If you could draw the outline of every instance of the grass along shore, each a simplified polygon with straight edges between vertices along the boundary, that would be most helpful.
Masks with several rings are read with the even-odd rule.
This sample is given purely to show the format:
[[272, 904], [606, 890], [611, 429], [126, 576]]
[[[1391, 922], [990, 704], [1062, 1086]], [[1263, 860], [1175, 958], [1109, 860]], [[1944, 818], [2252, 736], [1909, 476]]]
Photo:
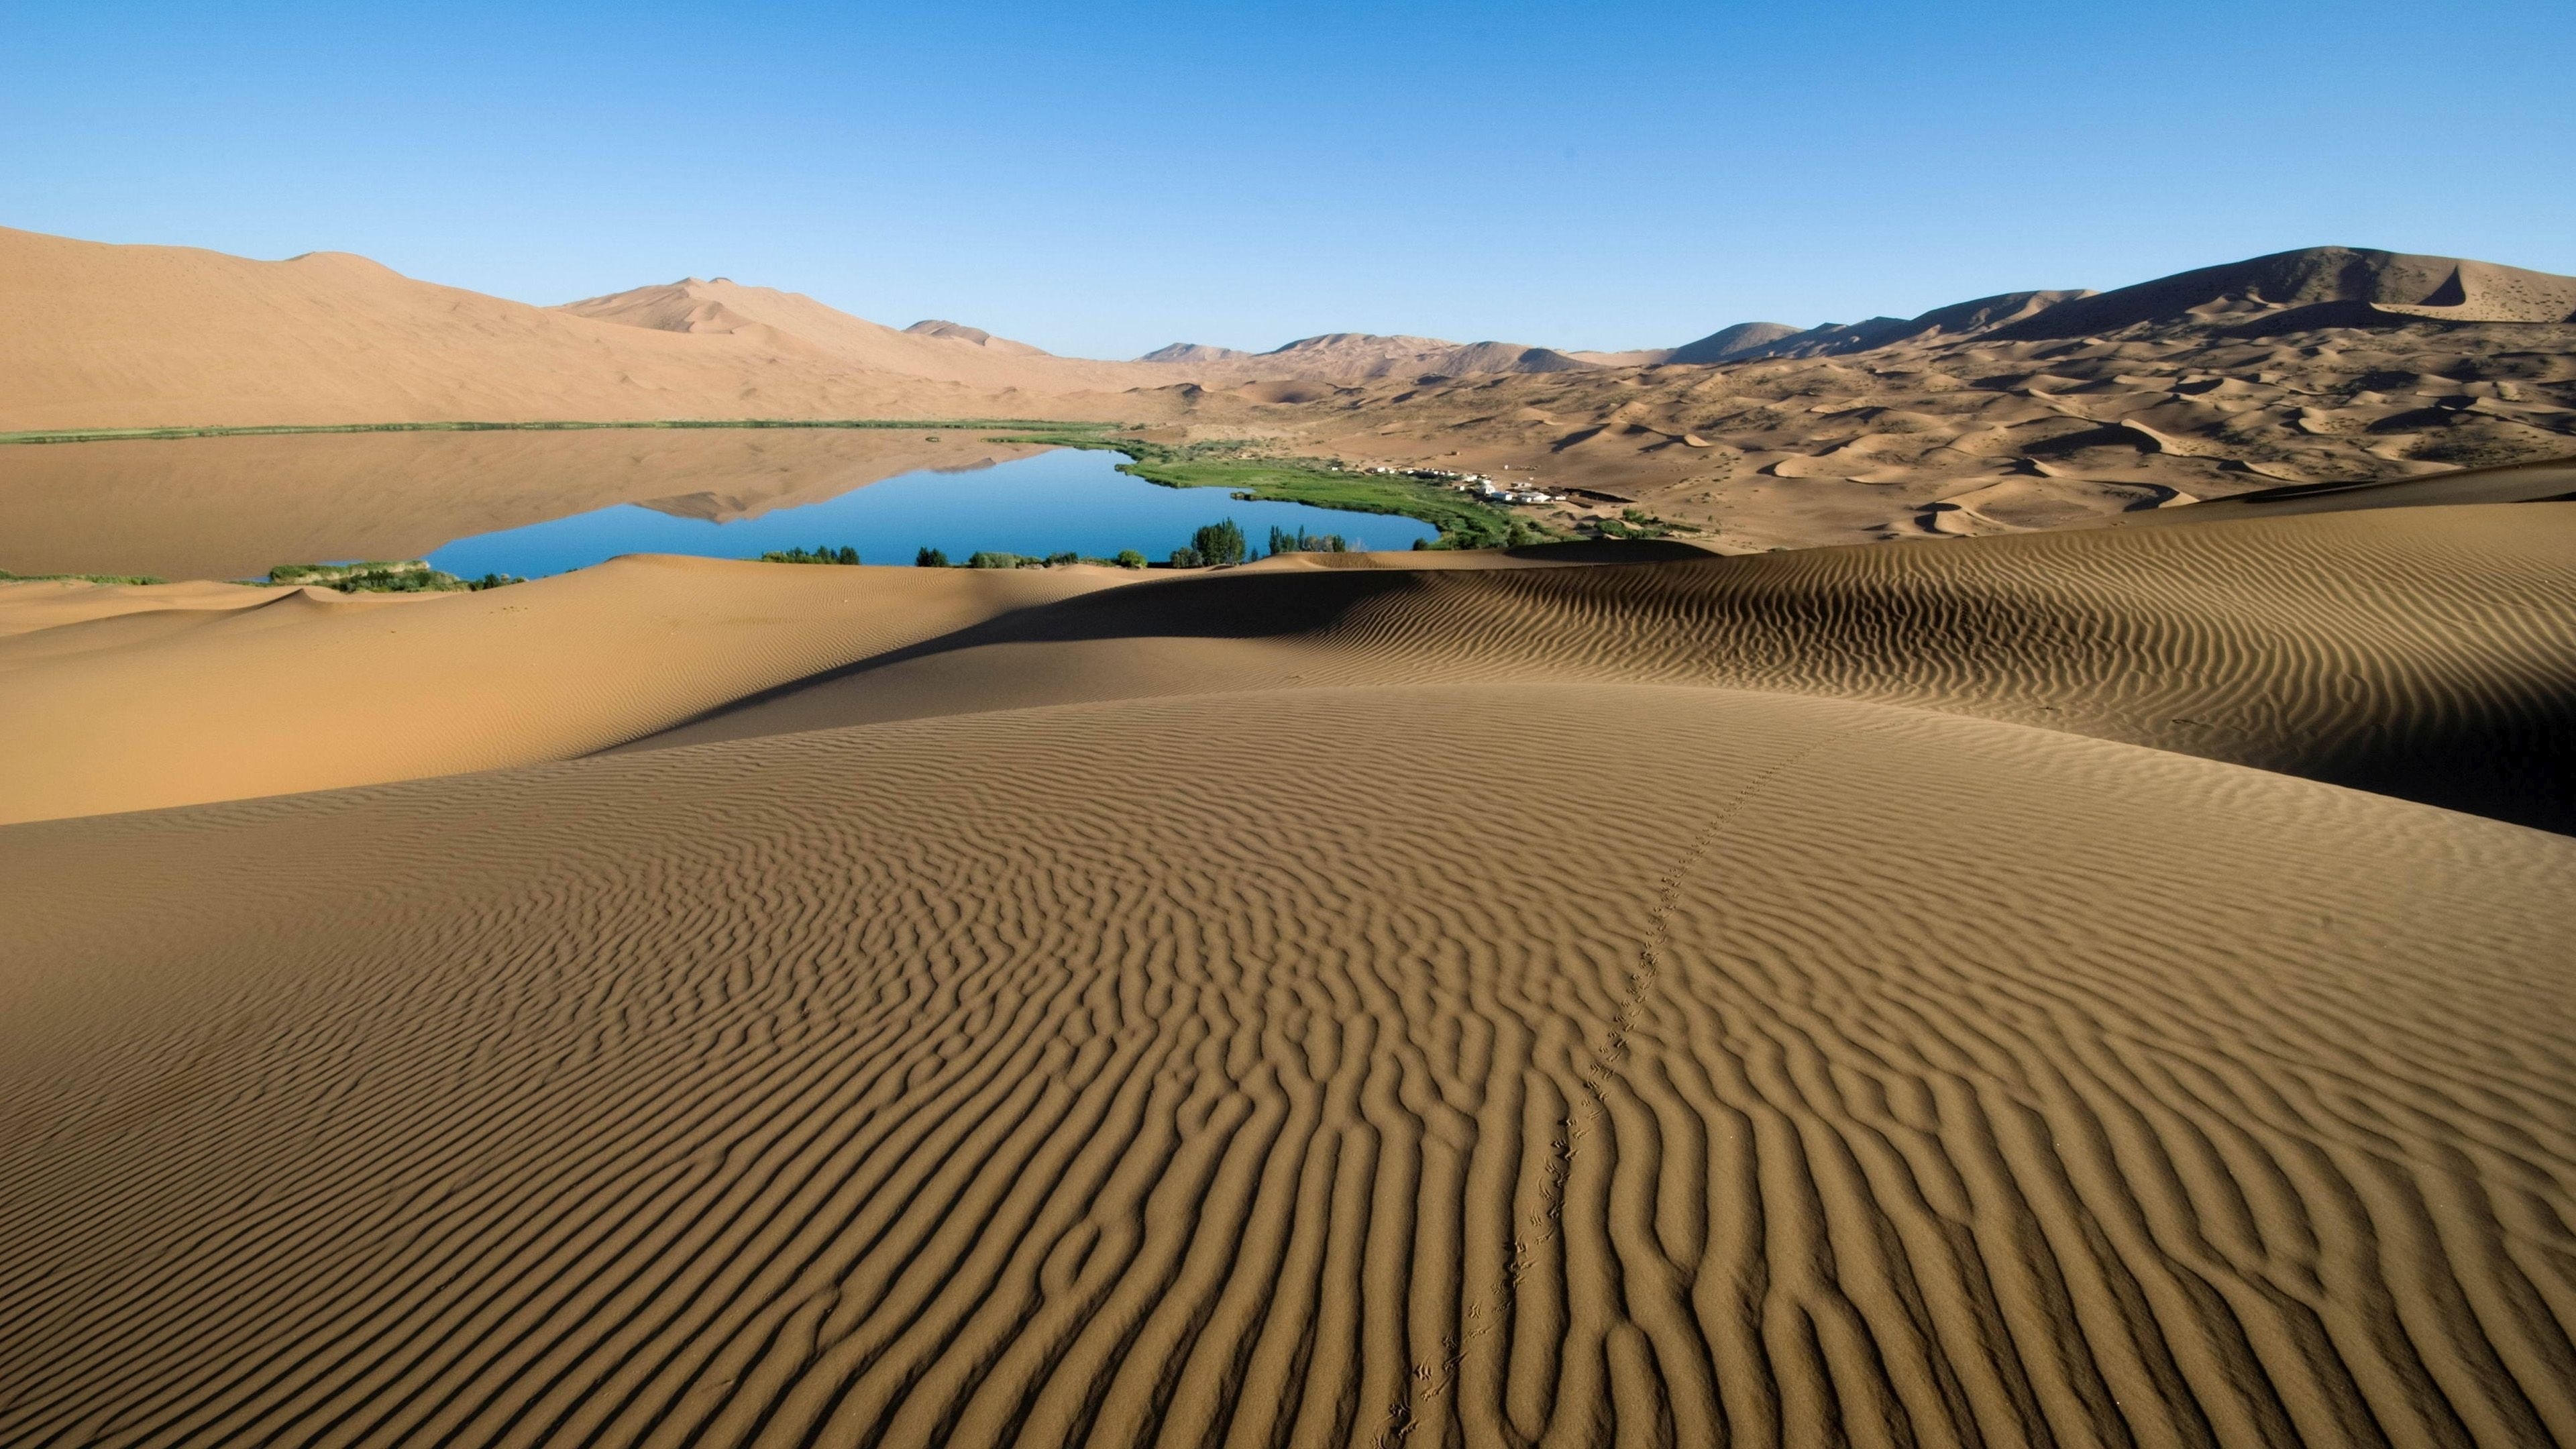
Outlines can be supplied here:
[[1220, 487], [1242, 500], [1292, 502], [1336, 510], [1411, 517], [1439, 529], [1439, 540], [1425, 546], [1448, 549], [1502, 548], [1550, 541], [1555, 535], [1539, 525], [1446, 487], [1414, 478], [1352, 471], [1333, 461], [1257, 454], [1246, 443], [1217, 441], [1170, 446], [1130, 436], [1103, 436], [1099, 429], [1010, 439], [1073, 448], [1121, 452], [1131, 460], [1119, 470], [1160, 486], [1179, 488]]
[[452, 421], [298, 425], [180, 426], [36, 430], [0, 433], [0, 446], [240, 436], [424, 432], [558, 431], [637, 429], [829, 429], [1018, 432], [1045, 431], [1049, 438], [997, 437], [994, 441], [1031, 443], [1070, 437], [1091, 438], [1119, 429], [1123, 424], [1040, 419], [678, 419], [607, 421]]

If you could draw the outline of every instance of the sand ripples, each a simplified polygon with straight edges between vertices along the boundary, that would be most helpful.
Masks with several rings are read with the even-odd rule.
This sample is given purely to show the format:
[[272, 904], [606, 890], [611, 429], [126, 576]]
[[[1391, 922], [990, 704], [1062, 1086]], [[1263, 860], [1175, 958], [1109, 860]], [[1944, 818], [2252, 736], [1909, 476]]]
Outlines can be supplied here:
[[[2564, 839], [2176, 756], [1906, 709], [1706, 688], [1384, 687], [1173, 698], [917, 721], [0, 834], [0, 896], [19, 929], [0, 986], [0, 1441], [33, 1443], [2528, 1443], [2576, 1437], [2576, 1099]], [[1624, 772], [1582, 808], [1423, 761], [1505, 761], [1531, 737], [1597, 740]]]
[[2576, 503], [2387, 510], [2115, 533], [2049, 534], [1613, 567], [1252, 573], [1102, 592], [1005, 617], [719, 713], [662, 738], [684, 742], [986, 708], [1213, 690], [1457, 681], [1657, 681], [1875, 700], [2035, 725], [2275, 770], [2566, 832], [2576, 832]]

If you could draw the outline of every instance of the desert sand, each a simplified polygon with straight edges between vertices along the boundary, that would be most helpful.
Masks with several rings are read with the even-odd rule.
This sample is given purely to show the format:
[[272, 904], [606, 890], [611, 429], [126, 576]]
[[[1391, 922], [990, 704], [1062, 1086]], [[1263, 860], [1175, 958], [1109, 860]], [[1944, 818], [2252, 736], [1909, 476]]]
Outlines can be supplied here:
[[1556, 522], [1639, 506], [1680, 536], [1487, 553], [1289, 556], [1211, 573], [814, 567], [639, 556], [500, 590], [385, 597], [207, 582], [310, 559], [416, 556], [452, 538], [626, 501], [720, 519], [1027, 451], [966, 429], [228, 437], [0, 448], [13, 568], [151, 570], [178, 584], [0, 583], [0, 1444], [2526, 1445], [2576, 1442], [2576, 326], [2576, 280], [2457, 260], [2319, 247], [2110, 289], [2018, 292], [1860, 324], [1735, 323], [1682, 346], [1587, 352], [1333, 332], [1260, 354], [1181, 344], [1133, 364], [1061, 358], [953, 321], [884, 328], [793, 293], [698, 278], [545, 309], [417, 282], [347, 255], [272, 262], [0, 232], [0, 429], [445, 420], [1046, 416], [1589, 489]]
[[1666, 545], [1445, 559], [1310, 556], [1200, 576], [813, 568], [641, 558], [489, 593], [380, 604], [209, 586], [0, 586], [8, 799], [0, 858], [0, 1442], [2520, 1445], [2576, 1441], [2576, 917], [2574, 503], [2434, 501], [2289, 513], [1732, 558]]
[[801, 567], [667, 556], [636, 556], [503, 589], [438, 595], [342, 595], [322, 589], [197, 585], [100, 586], [70, 582], [0, 583], [0, 678], [21, 707], [0, 713], [0, 821], [130, 810], [475, 770], [579, 755], [860, 658], [954, 631], [1002, 612], [1132, 578], [1106, 567], [1013, 571]]

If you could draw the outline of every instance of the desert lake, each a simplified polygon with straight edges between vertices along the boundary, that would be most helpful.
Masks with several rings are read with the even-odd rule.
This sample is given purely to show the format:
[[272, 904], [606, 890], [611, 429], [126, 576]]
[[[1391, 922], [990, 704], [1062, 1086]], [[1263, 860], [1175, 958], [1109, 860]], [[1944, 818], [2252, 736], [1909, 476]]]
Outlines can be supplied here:
[[495, 573], [533, 577], [583, 567], [626, 553], [660, 553], [750, 558], [770, 549], [854, 546], [869, 563], [909, 564], [921, 547], [937, 548], [958, 563], [979, 550], [1041, 556], [1070, 551], [1101, 559], [1132, 548], [1157, 561], [1186, 544], [1198, 527], [1231, 517], [1257, 546], [1271, 528], [1341, 536], [1354, 548], [1407, 548], [1437, 531], [1410, 517], [1329, 510], [1304, 504], [1237, 499], [1218, 489], [1181, 489], [1152, 484], [1117, 470], [1119, 454], [1061, 448], [980, 468], [905, 473], [822, 501], [733, 518], [704, 518], [672, 507], [624, 504], [453, 542], [428, 554], [431, 565], [466, 578]]
[[1195, 527], [1231, 517], [1258, 543], [1272, 527], [1342, 535], [1356, 547], [1404, 549], [1435, 531], [1411, 518], [1234, 499], [1221, 490], [1161, 488], [1115, 470], [1119, 455], [993, 440], [971, 430], [759, 429], [298, 434], [113, 441], [0, 448], [0, 496], [12, 525], [0, 539], [0, 569], [15, 573], [139, 574], [174, 579], [255, 577], [278, 563], [421, 557], [455, 573], [553, 574], [636, 551], [744, 558], [787, 547], [855, 546], [870, 563], [909, 563], [923, 545], [961, 560], [977, 550], [1109, 556], [1130, 547], [1158, 560], [1186, 543]]

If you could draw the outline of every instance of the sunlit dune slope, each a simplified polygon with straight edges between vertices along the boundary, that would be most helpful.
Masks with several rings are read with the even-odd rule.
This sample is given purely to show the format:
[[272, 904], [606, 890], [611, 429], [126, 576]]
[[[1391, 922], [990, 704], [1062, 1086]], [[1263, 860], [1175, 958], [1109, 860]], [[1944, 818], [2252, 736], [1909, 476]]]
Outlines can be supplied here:
[[[1517, 685], [1213, 694], [884, 724], [300, 797], [0, 829], [0, 1441], [768, 1444], [2001, 1443], [2528, 1445], [2576, 1439], [2576, 1133], [2576, 841], [2292, 778], [2036, 729], [1863, 703], [1697, 688]], [[1574, 789], [1514, 778], [1534, 742], [1575, 740], [1618, 763]]]
[[1033, 604], [1130, 578], [1114, 569], [992, 571], [808, 567], [657, 556], [624, 558], [578, 573], [472, 594], [372, 596], [195, 585], [109, 589], [62, 583], [0, 584], [0, 684], [12, 701], [0, 718], [0, 820], [43, 818], [310, 790], [563, 758], [615, 743], [761, 689]]
[[[1008, 616], [719, 711], [641, 746], [1065, 701], [1340, 683], [1568, 680], [1693, 683], [1879, 700], [2030, 724], [2292, 773], [2564, 831], [2576, 830], [2576, 503], [2404, 508], [2135, 531], [2029, 535], [1590, 568], [1242, 573], [1142, 585]], [[1621, 768], [1595, 740], [1534, 735], [1509, 759], [1479, 763], [1512, 779]]]
[[[1025, 416], [1026, 395], [867, 367], [824, 348], [778, 332], [684, 334], [603, 322], [411, 279], [359, 256], [320, 252], [268, 263], [193, 248], [107, 245], [0, 228], [0, 301], [10, 320], [0, 331], [0, 430], [169, 425], [253, 425], [475, 420], [805, 417]], [[1041, 417], [1134, 416], [1140, 403], [1110, 396], [1084, 401], [1050, 398]], [[1092, 385], [1075, 378], [1061, 392]]]
[[1114, 392], [1129, 388], [1170, 386], [1176, 379], [1170, 371], [1138, 364], [1056, 357], [1024, 344], [981, 345], [972, 338], [976, 331], [947, 324], [948, 331], [900, 330], [845, 313], [800, 294], [717, 279], [687, 279], [564, 304], [553, 311], [602, 322], [674, 333], [727, 336], [817, 350], [856, 367], [891, 374], [948, 381], [994, 393], [1015, 389], [1048, 394], [1087, 390]]

